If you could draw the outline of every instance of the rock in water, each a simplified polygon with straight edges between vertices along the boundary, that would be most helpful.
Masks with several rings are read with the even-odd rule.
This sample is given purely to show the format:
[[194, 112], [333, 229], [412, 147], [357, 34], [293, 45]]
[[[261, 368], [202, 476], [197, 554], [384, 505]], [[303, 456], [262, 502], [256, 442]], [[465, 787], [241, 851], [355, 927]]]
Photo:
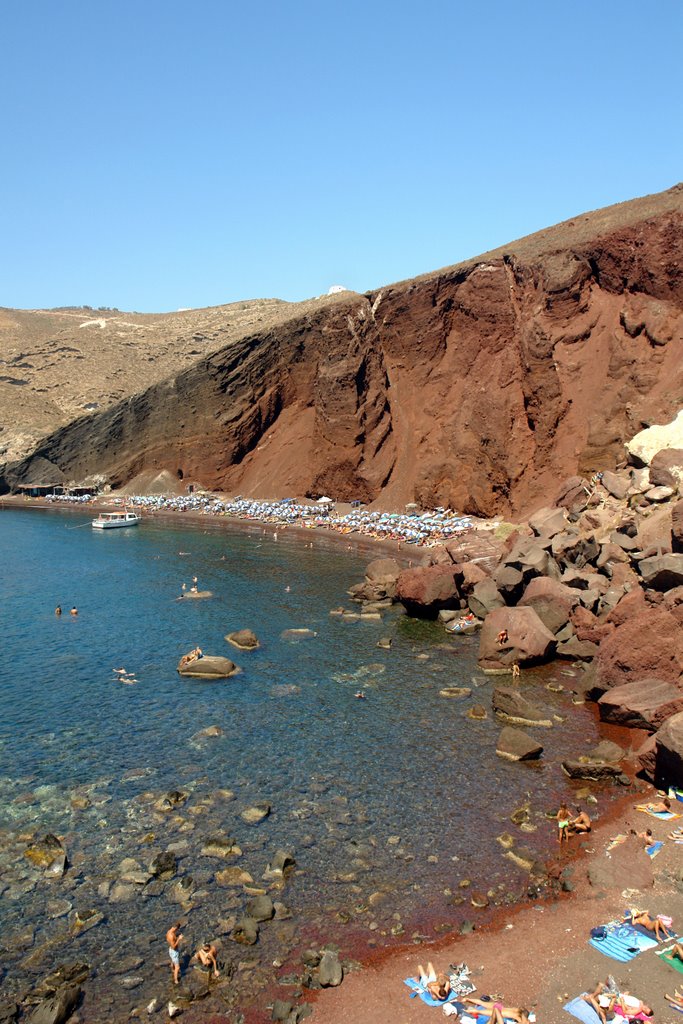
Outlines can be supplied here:
[[238, 920], [230, 936], [235, 942], [246, 945], [254, 945], [258, 941], [259, 931], [258, 923], [250, 917], [246, 916]]
[[321, 987], [335, 987], [341, 984], [343, 977], [343, 969], [336, 952], [325, 950], [320, 962], [318, 976]]
[[496, 753], [503, 758], [514, 761], [538, 759], [543, 751], [543, 746], [521, 730], [506, 726], [502, 731], [497, 742]]
[[269, 816], [271, 812], [271, 805], [266, 802], [261, 802], [243, 810], [239, 816], [247, 823], [253, 825], [259, 824]]
[[80, 985], [73, 986], [62, 986], [56, 993], [39, 1004], [28, 1019], [30, 1024], [63, 1024], [70, 1018], [78, 1003], [81, 993]]
[[259, 923], [268, 921], [273, 918], [275, 911], [274, 905], [272, 899], [267, 895], [259, 895], [248, 901], [246, 908], [248, 916]]
[[499, 687], [494, 690], [492, 697], [492, 707], [495, 714], [500, 718], [512, 724], [518, 724], [537, 725], [547, 727], [552, 727], [552, 720], [532, 704], [516, 689], [503, 687]]
[[208, 679], [222, 679], [236, 675], [240, 670], [233, 662], [226, 658], [218, 656], [204, 656], [182, 666], [179, 664], [177, 670], [179, 675], [189, 678]]
[[163, 880], [172, 878], [176, 874], [177, 868], [177, 860], [174, 853], [168, 851], [157, 854], [152, 860], [149, 865], [149, 871], [153, 876]]
[[243, 629], [231, 633], [225, 636], [226, 641], [241, 650], [252, 650], [257, 649], [260, 645], [259, 641], [255, 633], [249, 629]]

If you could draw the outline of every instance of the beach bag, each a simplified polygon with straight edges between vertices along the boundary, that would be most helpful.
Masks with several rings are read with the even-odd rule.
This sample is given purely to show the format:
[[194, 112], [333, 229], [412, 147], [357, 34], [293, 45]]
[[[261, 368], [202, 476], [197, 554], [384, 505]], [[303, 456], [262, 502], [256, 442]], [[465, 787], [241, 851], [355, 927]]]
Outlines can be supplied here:
[[599, 926], [591, 929], [590, 936], [591, 934], [591, 938], [598, 940], [604, 940], [607, 936], [608, 932], [605, 926]]

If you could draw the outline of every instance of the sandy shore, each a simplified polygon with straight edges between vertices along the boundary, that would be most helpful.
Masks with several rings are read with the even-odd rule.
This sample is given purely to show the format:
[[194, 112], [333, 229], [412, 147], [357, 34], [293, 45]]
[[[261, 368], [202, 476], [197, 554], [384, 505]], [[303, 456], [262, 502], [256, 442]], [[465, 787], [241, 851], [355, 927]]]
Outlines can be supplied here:
[[[636, 783], [639, 792], [628, 796], [615, 817], [596, 828], [581, 847], [577, 836], [557, 859], [572, 864], [575, 891], [551, 902], [534, 902], [501, 914], [493, 923], [469, 935], [386, 954], [358, 973], [349, 975], [340, 988], [319, 993], [315, 1000], [315, 1020], [323, 1024], [421, 1024], [442, 1018], [441, 1011], [412, 998], [402, 979], [416, 973], [417, 964], [431, 958], [438, 970], [463, 961], [469, 965], [478, 994], [502, 994], [507, 1005], [524, 1006], [536, 1012], [538, 1024], [568, 1024], [573, 1019], [562, 1008], [564, 1003], [612, 974], [622, 989], [631, 991], [654, 1007], [657, 1024], [669, 1024], [680, 1017], [663, 998], [677, 986], [683, 987], [683, 979], [651, 950], [624, 964], [612, 960], [588, 945], [590, 928], [621, 916], [628, 905], [673, 916], [674, 926], [683, 931], [683, 848], [665, 839], [673, 827], [669, 822], [653, 819], [635, 810], [635, 804], [653, 791], [646, 783]], [[655, 886], [622, 896], [631, 887], [628, 868], [613, 888], [593, 888], [587, 880], [588, 865], [613, 856], [605, 850], [611, 837], [632, 827], [651, 827], [655, 838], [665, 840], [664, 848], [652, 864]], [[640, 844], [631, 839], [634, 865], [648, 859]]]

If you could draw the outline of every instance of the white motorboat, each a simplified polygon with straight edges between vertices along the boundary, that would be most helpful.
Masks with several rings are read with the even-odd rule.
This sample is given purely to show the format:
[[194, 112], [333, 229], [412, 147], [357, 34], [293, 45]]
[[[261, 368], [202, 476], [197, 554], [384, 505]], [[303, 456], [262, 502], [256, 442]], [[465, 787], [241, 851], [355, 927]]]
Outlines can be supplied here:
[[102, 529], [111, 529], [136, 526], [140, 523], [142, 517], [134, 512], [125, 511], [121, 512], [102, 512], [91, 524], [93, 528]]

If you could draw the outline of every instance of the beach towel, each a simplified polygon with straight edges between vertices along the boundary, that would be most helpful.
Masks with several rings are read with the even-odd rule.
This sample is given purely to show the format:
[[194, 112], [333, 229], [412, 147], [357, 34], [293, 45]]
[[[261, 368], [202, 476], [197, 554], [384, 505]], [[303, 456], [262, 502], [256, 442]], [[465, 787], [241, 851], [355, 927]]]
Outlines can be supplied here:
[[664, 845], [662, 841], [657, 841], [652, 844], [646, 848], [646, 852], [649, 857], [653, 858], [660, 852]]
[[606, 934], [604, 938], [589, 938], [589, 944], [605, 955], [619, 962], [626, 963], [645, 950], [655, 947], [658, 943], [649, 933], [643, 934], [631, 925], [620, 922], [610, 922], [605, 927]]
[[584, 1023], [582, 1024], [601, 1024], [600, 1019], [594, 1008], [581, 997], [577, 997], [564, 1005], [563, 1009], [568, 1013]]
[[672, 968], [680, 974], [683, 974], [683, 962], [677, 957], [673, 957], [671, 954], [671, 946], [668, 949], [658, 950], [657, 955]]
[[[428, 991], [423, 983], [413, 978], [406, 978], [403, 983], [412, 990], [411, 999], [418, 995], [424, 1003], [430, 1006], [443, 1006], [448, 1003], [455, 1003], [457, 999], [457, 993], [451, 992], [445, 1000], [435, 1000]], [[464, 1009], [463, 1003], [458, 1005]]]
[[671, 811], [654, 811], [645, 805], [640, 805], [635, 808], [637, 810], [647, 814], [652, 817], [662, 820], [671, 820], [681, 818], [682, 814]]

